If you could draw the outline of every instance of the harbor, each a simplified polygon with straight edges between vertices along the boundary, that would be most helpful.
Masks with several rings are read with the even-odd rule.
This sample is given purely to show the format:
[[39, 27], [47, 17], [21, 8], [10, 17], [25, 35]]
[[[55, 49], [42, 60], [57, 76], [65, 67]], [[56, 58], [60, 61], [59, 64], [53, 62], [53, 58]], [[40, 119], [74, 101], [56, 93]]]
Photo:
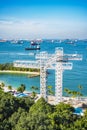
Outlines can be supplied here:
[[[13, 61], [18, 60], [35, 60], [35, 55], [39, 53], [39, 52], [46, 51], [51, 54], [53, 54], [55, 51], [55, 47], [63, 47], [64, 51], [64, 53], [69, 54], [81, 54], [83, 56], [83, 60], [81, 61], [72, 61], [73, 65], [74, 63], [73, 69], [68, 71], [64, 71], [63, 76], [63, 88], [67, 88], [76, 90], [78, 85], [82, 84], [83, 88], [82, 92], [85, 97], [87, 94], [86, 92], [87, 88], [86, 89], [87, 83], [87, 72], [86, 74], [87, 70], [87, 55], [86, 51], [87, 45], [84, 41], [79, 41], [75, 43], [77, 45], [75, 46], [68, 44], [66, 46], [66, 42], [62, 41], [62, 43], [58, 43], [54, 41], [54, 43], [50, 44], [50, 42], [51, 40], [43, 40], [43, 41], [40, 46], [42, 48], [39, 50], [31, 50], [30, 52], [25, 51], [25, 47], [28, 46], [29, 46], [29, 42], [27, 42], [27, 41], [22, 44], [22, 46], [14, 44], [9, 43], [11, 42], [5, 42], [3, 45], [1, 42], [0, 44], [2, 44], [2, 48], [0, 48], [0, 62], [3, 63], [13, 63]], [[40, 89], [40, 77], [37, 77], [29, 78], [25, 75], [15, 74], [10, 74], [2, 73], [4, 74], [0, 74], [0, 79], [4, 81], [6, 84], [14, 86], [16, 89], [21, 83], [21, 79], [23, 84], [24, 83], [26, 85], [26, 89], [29, 91], [31, 86], [33, 85], [39, 87]], [[49, 85], [53, 86], [53, 91], [55, 91], [55, 74], [53, 70], [49, 70], [48, 68], [48, 73], [50, 73], [48, 77], [48, 80], [47, 85]], [[64, 91], [63, 90], [63, 95], [65, 95]], [[73, 84], [73, 82], [76, 78], [76, 80]], [[38, 89], [38, 93], [40, 92]]]
[[16, 1], [8, 0], [1, 0], [0, 3], [0, 130], [87, 130], [87, 0], [42, 0], [14, 0]]

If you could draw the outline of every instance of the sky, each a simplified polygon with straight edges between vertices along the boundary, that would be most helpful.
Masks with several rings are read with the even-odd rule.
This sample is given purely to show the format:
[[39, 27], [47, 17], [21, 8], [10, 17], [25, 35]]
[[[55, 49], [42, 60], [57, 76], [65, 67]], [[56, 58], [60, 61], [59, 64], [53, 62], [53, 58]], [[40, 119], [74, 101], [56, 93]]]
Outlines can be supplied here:
[[43, 39], [47, 38], [56, 39], [54, 38], [61, 39], [69, 38], [80, 39], [87, 39], [87, 0], [0, 0], [0, 38], [7, 39], [30, 39], [43, 38]]

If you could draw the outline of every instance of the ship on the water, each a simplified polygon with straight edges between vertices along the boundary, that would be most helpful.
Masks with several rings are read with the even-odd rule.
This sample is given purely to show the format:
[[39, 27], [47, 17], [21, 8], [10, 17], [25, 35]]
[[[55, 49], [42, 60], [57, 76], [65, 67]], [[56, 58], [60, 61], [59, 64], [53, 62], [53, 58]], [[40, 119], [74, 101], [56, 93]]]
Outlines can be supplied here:
[[38, 43], [34, 41], [31, 41], [31, 45], [34, 45], [32, 46], [37, 45], [38, 45]]
[[31, 46], [24, 49], [26, 50], [40, 50], [40, 45], [36, 45], [38, 46]]
[[10, 43], [15, 44], [23, 44], [23, 40], [11, 40]]
[[7, 41], [5, 40], [0, 39], [0, 43], [1, 41], [2, 43]]
[[41, 39], [37, 39], [35, 40], [31, 40], [30, 44], [31, 42], [31, 45], [41, 45], [39, 44], [43, 41]]

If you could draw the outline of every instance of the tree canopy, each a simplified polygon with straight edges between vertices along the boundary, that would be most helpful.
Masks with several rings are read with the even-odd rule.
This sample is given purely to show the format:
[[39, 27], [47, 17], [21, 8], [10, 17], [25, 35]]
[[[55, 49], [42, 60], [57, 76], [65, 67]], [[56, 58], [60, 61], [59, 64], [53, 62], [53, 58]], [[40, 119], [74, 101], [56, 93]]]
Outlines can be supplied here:
[[57, 105], [56, 106], [48, 104], [43, 98], [40, 98], [35, 104], [34, 100], [29, 97], [25, 97], [19, 98], [15, 97], [12, 95], [8, 93], [4, 93], [4, 92], [0, 90], [0, 130], [87, 130], [87, 109], [85, 112], [83, 116], [80, 116], [73, 114], [74, 110], [74, 108], [68, 104], [60, 103]]

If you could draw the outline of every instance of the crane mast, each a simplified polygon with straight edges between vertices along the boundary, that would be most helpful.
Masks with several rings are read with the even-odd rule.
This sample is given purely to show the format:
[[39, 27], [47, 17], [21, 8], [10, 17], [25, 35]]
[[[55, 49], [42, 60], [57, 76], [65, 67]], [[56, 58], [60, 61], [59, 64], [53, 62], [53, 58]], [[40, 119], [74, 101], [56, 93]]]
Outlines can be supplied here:
[[61, 47], [59, 47], [55, 49], [55, 53], [54, 54], [50, 54], [45, 51], [43, 52], [38, 53], [35, 57], [37, 59], [34, 61], [27, 61], [23, 60], [25, 61], [18, 60], [14, 61], [14, 67], [32, 68], [36, 68], [40, 69], [40, 93], [41, 97], [43, 97], [47, 102], [48, 97], [47, 92], [47, 87], [46, 83], [47, 79], [47, 69], [54, 69], [55, 71], [55, 104], [57, 104], [62, 101], [62, 95], [63, 79], [63, 71], [66, 70], [71, 70], [73, 65], [69, 60], [82, 60], [82, 55], [76, 54], [64, 54], [63, 52], [63, 48]]

